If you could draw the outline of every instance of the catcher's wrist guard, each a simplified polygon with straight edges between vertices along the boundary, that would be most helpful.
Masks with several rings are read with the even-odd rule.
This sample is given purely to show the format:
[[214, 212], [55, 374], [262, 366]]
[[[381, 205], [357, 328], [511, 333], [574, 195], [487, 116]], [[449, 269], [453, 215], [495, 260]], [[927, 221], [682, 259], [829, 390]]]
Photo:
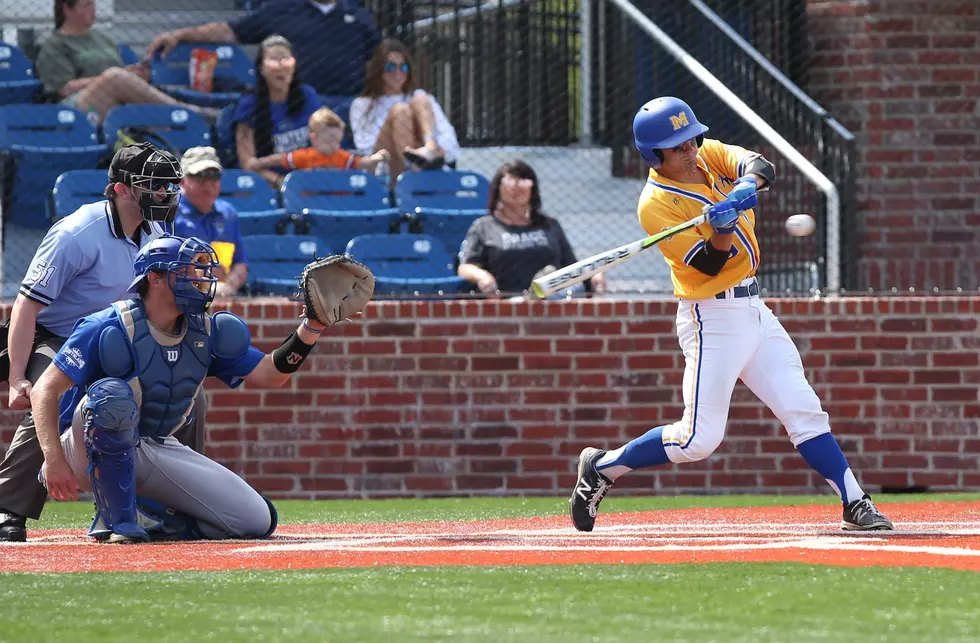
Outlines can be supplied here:
[[294, 330], [282, 343], [279, 347], [274, 350], [272, 354], [273, 362], [277, 370], [285, 374], [291, 374], [297, 371], [310, 353], [314, 345], [304, 343], [297, 335]]

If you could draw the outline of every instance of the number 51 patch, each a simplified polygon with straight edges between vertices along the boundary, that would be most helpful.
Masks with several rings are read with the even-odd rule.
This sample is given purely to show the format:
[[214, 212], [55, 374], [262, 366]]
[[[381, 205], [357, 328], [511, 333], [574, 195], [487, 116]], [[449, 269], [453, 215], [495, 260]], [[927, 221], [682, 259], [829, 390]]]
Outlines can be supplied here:
[[46, 287], [58, 266], [51, 265], [43, 259], [38, 259], [31, 269], [28, 280], [42, 287]]

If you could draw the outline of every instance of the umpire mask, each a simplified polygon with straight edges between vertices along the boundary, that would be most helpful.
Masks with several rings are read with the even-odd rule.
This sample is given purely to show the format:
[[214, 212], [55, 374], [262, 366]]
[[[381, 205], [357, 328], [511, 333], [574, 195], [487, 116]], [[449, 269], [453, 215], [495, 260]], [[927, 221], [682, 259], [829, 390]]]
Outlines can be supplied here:
[[117, 155], [119, 162], [109, 167], [110, 179], [125, 184], [133, 190], [133, 195], [139, 205], [143, 218], [148, 221], [172, 224], [175, 218], [180, 197], [180, 183], [183, 175], [178, 158], [169, 152], [157, 149], [150, 142], [123, 148]]

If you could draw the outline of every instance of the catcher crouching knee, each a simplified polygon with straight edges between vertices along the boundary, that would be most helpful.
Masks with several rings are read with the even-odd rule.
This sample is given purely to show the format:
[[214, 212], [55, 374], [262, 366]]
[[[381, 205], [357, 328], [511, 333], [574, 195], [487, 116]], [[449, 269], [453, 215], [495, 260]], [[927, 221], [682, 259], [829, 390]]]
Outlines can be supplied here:
[[[164, 236], [143, 246], [134, 264], [136, 277], [129, 291], [140, 297], [122, 301], [81, 320], [32, 390], [31, 399], [45, 464], [39, 477], [52, 497], [61, 500], [76, 500], [81, 481], [94, 492], [96, 511], [89, 535], [107, 543], [132, 543], [159, 540], [268, 538], [279, 522], [275, 506], [234, 472], [179, 443], [172, 435], [194, 414], [193, 402], [206, 377], [215, 377], [232, 389], [245, 382], [261, 388], [282, 387], [303, 364], [326, 326], [357, 315], [373, 296], [374, 277], [366, 267], [345, 257], [335, 256], [317, 260], [305, 268], [301, 282], [306, 304], [304, 321], [268, 355], [253, 346], [245, 321], [230, 312], [209, 313], [217, 282], [213, 270], [219, 265], [213, 248], [199, 239]], [[59, 398], [65, 397], [64, 411], [59, 415]]]

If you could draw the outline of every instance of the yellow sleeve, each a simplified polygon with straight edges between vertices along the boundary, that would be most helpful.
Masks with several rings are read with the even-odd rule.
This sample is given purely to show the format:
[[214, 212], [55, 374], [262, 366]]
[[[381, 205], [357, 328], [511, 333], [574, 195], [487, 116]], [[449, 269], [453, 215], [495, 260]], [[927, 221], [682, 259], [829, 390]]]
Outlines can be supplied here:
[[699, 153], [712, 171], [716, 174], [726, 176], [734, 181], [743, 175], [745, 163], [762, 155], [738, 146], [725, 144], [715, 139], [705, 139]]
[[[699, 216], [701, 211], [697, 204], [684, 199], [678, 204], [673, 203], [673, 197], [648, 183], [644, 190], [639, 202], [638, 213], [641, 225], [649, 236]], [[688, 264], [690, 260], [703, 246], [712, 233], [710, 225], [706, 223], [699, 226], [686, 230], [658, 244], [659, 249], [671, 267], [681, 264]]]

